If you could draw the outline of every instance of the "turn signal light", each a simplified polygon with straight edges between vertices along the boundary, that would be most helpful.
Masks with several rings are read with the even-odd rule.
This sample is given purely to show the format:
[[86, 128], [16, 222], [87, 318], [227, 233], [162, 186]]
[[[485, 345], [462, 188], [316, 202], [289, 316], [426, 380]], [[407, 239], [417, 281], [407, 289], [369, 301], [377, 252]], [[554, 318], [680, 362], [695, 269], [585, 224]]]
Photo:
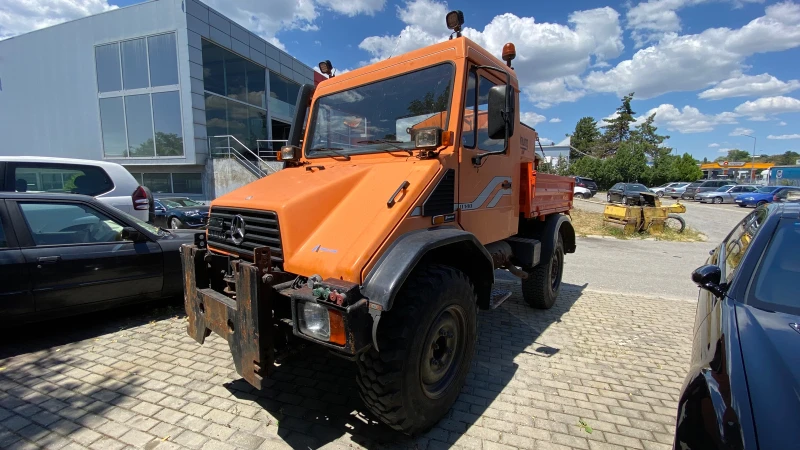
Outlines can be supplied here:
[[345, 327], [342, 313], [336, 310], [328, 309], [330, 325], [330, 335], [329, 342], [342, 346], [346, 344], [346, 340]]
[[442, 134], [442, 146], [452, 146], [454, 143], [454, 137], [453, 139], [454, 133], [451, 131], [444, 131]]

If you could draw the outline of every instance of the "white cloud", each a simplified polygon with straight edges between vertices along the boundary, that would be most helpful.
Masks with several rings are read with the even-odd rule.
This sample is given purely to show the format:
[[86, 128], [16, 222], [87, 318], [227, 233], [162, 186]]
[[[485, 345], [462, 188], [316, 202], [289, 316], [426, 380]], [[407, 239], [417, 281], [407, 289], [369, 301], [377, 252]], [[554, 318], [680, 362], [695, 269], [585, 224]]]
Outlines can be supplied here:
[[723, 81], [717, 84], [712, 88], [697, 94], [700, 99], [718, 100], [723, 98], [749, 96], [772, 96], [787, 93], [800, 88], [800, 80], [791, 80], [784, 82], [767, 73], [753, 76], [741, 74]]
[[655, 124], [664, 127], [670, 131], [675, 131], [685, 134], [704, 132], [713, 130], [715, 126], [723, 124], [737, 124], [736, 115], [729, 112], [725, 112], [717, 114], [703, 114], [697, 108], [687, 105], [680, 109], [671, 104], [662, 104], [657, 107], [650, 110], [645, 114], [636, 119], [639, 123], [649, 116], [655, 113]]
[[[523, 93], [539, 107], [546, 107], [559, 102], [574, 101], [585, 95], [579, 75], [592, 66], [620, 55], [624, 47], [622, 41], [622, 30], [619, 24], [619, 14], [610, 7], [574, 12], [568, 17], [568, 25], [535, 21], [535, 17], [521, 17], [508, 13], [496, 16], [481, 30], [466, 27], [462, 33], [499, 57], [504, 43], [514, 42], [518, 56], [513, 62]], [[450, 31], [444, 27], [443, 18], [447, 9], [446, 4], [432, 0], [407, 0], [403, 8], [398, 8], [398, 18], [407, 25], [398, 35], [371, 36], [362, 41], [358, 47], [370, 53], [372, 61], [378, 61], [447, 39]]]
[[557, 118], [552, 118], [548, 121], [551, 123], [559, 123], [563, 121], [561, 119], [556, 117]]
[[533, 112], [520, 112], [520, 121], [532, 127], [539, 123], [546, 121], [546, 117], [537, 113]]
[[769, 135], [768, 134], [767, 139], [774, 140], [785, 140], [796, 139], [800, 139], [800, 134], [788, 134], [786, 135]]
[[740, 127], [738, 127], [729, 133], [729, 136], [737, 136], [752, 135], [754, 132], [754, 130], [746, 128]]
[[733, 148], [721, 148], [717, 151], [720, 153], [728, 154], [727, 153]]
[[784, 121], [779, 122], [777, 125], [780, 126], [785, 126], [788, 124]]
[[773, 97], [766, 97], [758, 99], [754, 101], [748, 101], [737, 106], [734, 111], [739, 114], [758, 117], [766, 115], [793, 112], [800, 112], [800, 100], [791, 97], [779, 96]]
[[[315, 0], [321, 6], [342, 14], [352, 17], [360, 14], [373, 15], [384, 8], [386, 0]], [[269, 3], [275, 2], [273, 0]]]
[[713, 143], [708, 145], [709, 148], [716, 148], [721, 146], [717, 143]]
[[757, 18], [738, 29], [722, 28], [710, 28], [698, 34], [678, 35], [673, 32], [668, 33], [656, 44], [636, 52], [631, 59], [623, 61], [607, 71], [593, 71], [585, 78], [584, 88], [601, 92], [613, 92], [619, 95], [636, 92], [637, 98], [649, 98], [673, 91], [691, 91], [704, 88], [717, 81], [737, 76], [745, 67], [744, 59], [754, 54], [780, 51], [800, 46], [800, 5], [788, 2], [768, 6], [765, 10], [765, 15]]
[[60, 23], [117, 8], [117, 6], [111, 5], [105, 0], [3, 0], [0, 10], [0, 40], [13, 36]]
[[554, 145], [555, 144], [554, 141], [548, 138], [539, 136], [539, 140], [540, 144], [546, 146]]

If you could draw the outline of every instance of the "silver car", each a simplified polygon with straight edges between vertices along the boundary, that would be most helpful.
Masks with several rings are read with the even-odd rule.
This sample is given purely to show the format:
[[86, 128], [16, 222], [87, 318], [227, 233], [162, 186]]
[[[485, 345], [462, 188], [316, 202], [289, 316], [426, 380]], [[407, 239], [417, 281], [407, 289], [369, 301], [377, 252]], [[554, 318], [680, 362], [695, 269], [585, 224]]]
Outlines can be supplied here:
[[742, 194], [756, 191], [758, 187], [756, 186], [742, 185], [725, 185], [714, 190], [699, 193], [695, 195], [695, 200], [698, 200], [702, 203], [734, 203], [736, 197]]

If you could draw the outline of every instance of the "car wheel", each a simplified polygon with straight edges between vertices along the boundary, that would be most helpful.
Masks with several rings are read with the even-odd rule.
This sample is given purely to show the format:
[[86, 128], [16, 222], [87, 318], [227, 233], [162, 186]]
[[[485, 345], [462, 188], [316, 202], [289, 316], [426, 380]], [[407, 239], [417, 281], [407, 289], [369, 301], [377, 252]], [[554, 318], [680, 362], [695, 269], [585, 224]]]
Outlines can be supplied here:
[[716, 199], [715, 197], [715, 202], [719, 204], [722, 204], [723, 202], [724, 201], [722, 197], [717, 197]]
[[657, 194], [658, 197], [661, 198], [665, 195], [664, 194], [662, 191], [659, 191]]
[[174, 230], [181, 229], [183, 225], [181, 221], [176, 217], [174, 217], [170, 219], [169, 224], [169, 228]]
[[628, 203], [628, 197], [623, 195], [621, 200], [622, 204], [627, 205]]
[[768, 203], [768, 202], [764, 200], [760, 200], [762, 201], [757, 202], [756, 206], [759, 207], [764, 205]]
[[612, 199], [610, 194], [607, 194], [607, 203], [612, 203]]
[[739, 207], [745, 208], [747, 206], [744, 204], [738, 204]]

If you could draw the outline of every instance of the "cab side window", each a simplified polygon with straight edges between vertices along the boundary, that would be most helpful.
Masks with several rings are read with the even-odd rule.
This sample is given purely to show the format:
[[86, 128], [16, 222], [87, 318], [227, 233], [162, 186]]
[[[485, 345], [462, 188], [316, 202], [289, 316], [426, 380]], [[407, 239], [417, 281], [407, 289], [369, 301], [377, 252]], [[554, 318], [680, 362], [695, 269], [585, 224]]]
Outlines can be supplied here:
[[481, 76], [479, 79], [477, 107], [477, 143], [479, 149], [489, 151], [502, 151], [505, 146], [505, 139], [489, 139], [488, 130], [488, 98], [489, 90], [497, 84]]
[[476, 88], [477, 80], [474, 72], [470, 71], [468, 79], [468, 83], [466, 91], [464, 114], [462, 124], [462, 146], [469, 148], [475, 148], [476, 118], [475, 110], [476, 98]]

